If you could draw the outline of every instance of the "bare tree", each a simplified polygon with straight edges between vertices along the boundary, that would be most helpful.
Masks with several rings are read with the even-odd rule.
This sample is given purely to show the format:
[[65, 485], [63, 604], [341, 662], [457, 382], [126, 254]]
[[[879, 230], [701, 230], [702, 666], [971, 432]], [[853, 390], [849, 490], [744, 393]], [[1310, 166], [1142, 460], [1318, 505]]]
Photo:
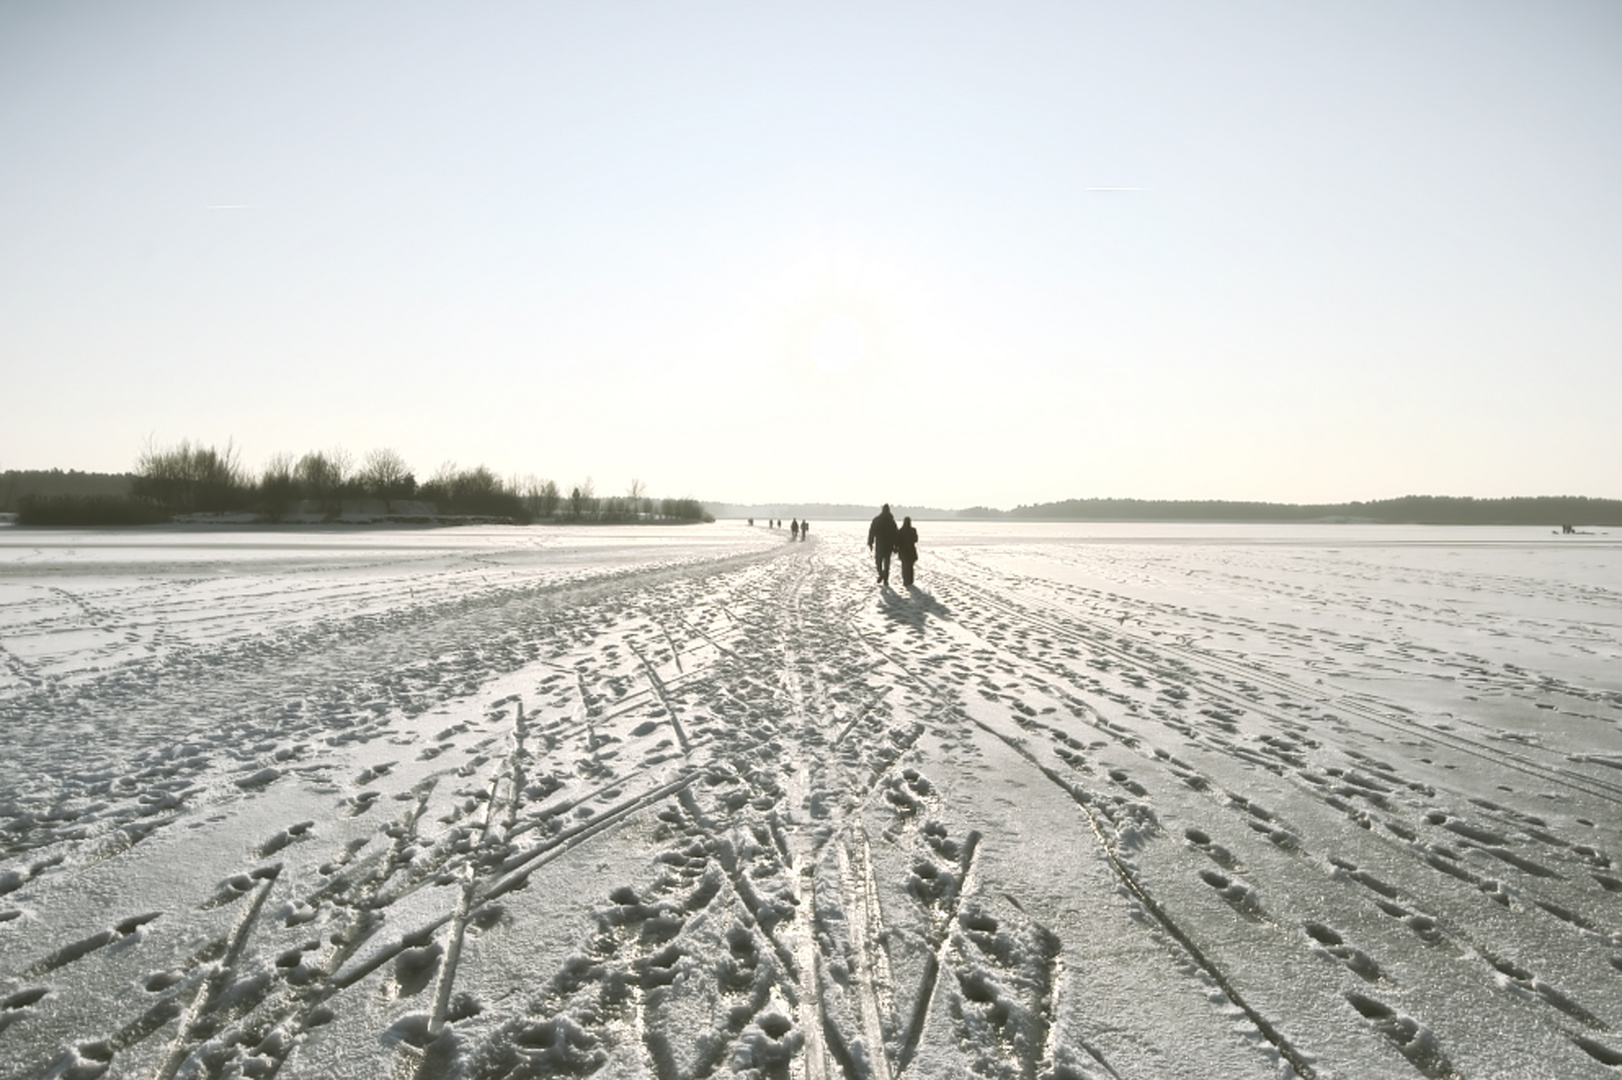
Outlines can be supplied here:
[[10, 471], [0, 472], [5, 480], [5, 487], [0, 493], [0, 511], [10, 510], [18, 478], [17, 473]]
[[521, 482], [515, 482], [514, 487], [520, 491], [525, 504], [534, 519], [550, 518], [555, 514], [561, 498], [558, 487], [554, 481], [541, 479], [529, 473]]
[[447, 461], [417, 491], [421, 498], [434, 504], [440, 513], [485, 516], [522, 522], [530, 520], [533, 513], [526, 503], [517, 481], [503, 482], [491, 469], [483, 465], [463, 469]]
[[440, 464], [427, 483], [430, 486], [438, 486], [448, 488], [453, 485], [459, 468], [454, 461], [446, 460]]
[[571, 516], [578, 521], [587, 513], [595, 514], [598, 501], [594, 493], [594, 481], [588, 476], [583, 483], [575, 486], [569, 497], [569, 501]]
[[284, 520], [298, 496], [298, 484], [294, 474], [295, 466], [291, 454], [282, 452], [273, 455], [267, 462], [261, 474], [260, 487], [260, 496], [266, 515], [273, 521]]
[[392, 449], [384, 448], [371, 451], [356, 476], [357, 481], [367, 494], [383, 499], [408, 498], [416, 488], [415, 477], [402, 456]]
[[470, 469], [459, 471], [455, 476], [453, 494], [456, 498], [476, 503], [485, 501], [493, 494], [503, 493], [504, 489], [500, 480], [487, 466], [480, 465]]
[[349, 478], [351, 460], [348, 454], [340, 449], [327, 452], [317, 451], [306, 453], [295, 466], [295, 476], [307, 496], [319, 502], [325, 515], [335, 517], [340, 513], [343, 489]]
[[158, 448], [149, 439], [137, 461], [137, 474], [132, 485], [132, 494], [176, 511], [219, 510], [231, 509], [241, 502], [249, 485], [233, 442], [229, 441], [223, 451], [184, 440], [175, 447]]

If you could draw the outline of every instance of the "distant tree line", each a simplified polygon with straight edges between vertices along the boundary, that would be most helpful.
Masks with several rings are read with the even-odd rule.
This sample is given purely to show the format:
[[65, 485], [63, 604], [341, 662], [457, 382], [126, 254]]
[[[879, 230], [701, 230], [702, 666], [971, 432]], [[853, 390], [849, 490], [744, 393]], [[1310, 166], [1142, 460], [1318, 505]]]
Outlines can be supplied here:
[[30, 497], [70, 495], [85, 498], [101, 496], [118, 498], [128, 496], [133, 477], [127, 473], [98, 473], [73, 470], [50, 469], [46, 470], [6, 470], [0, 473], [0, 512], [16, 512], [22, 500]]
[[1387, 500], [1330, 504], [1295, 504], [1225, 501], [1106, 499], [1080, 499], [1024, 506], [1005, 512], [977, 506], [959, 513], [964, 518], [1077, 521], [1143, 521], [1280, 522], [1344, 521], [1390, 524], [1486, 525], [1622, 525], [1622, 500], [1566, 496], [1520, 497], [1486, 499], [1437, 496], [1406, 496]]
[[[1570, 496], [1479, 499], [1464, 497], [1408, 496], [1389, 500], [1327, 504], [1297, 504], [1204, 500], [1076, 499], [1022, 506], [1009, 510], [978, 506], [953, 511], [891, 502], [897, 518], [904, 513], [918, 520], [1018, 520], [1143, 522], [1178, 521], [1282, 523], [1295, 522], [1359, 522], [1389, 524], [1622, 526], [1622, 500]], [[707, 506], [716, 516], [735, 518], [811, 518], [815, 520], [868, 520], [878, 505], [814, 503], [731, 504], [717, 503]]]
[[[265, 521], [342, 517], [348, 507], [363, 515], [415, 520], [457, 517], [526, 524], [545, 521], [592, 523], [691, 522], [714, 520], [696, 499], [653, 499], [640, 481], [633, 481], [625, 496], [598, 497], [589, 478], [564, 492], [554, 481], [533, 476], [502, 478], [483, 464], [466, 469], [448, 462], [422, 483], [401, 455], [390, 449], [373, 450], [357, 464], [345, 450], [274, 455], [257, 475], [246, 467], [233, 444], [222, 449], [184, 441], [171, 447], [147, 446], [139, 456], [134, 473], [113, 483], [73, 483], [73, 474], [38, 474], [47, 480], [71, 478], [61, 483], [37, 482], [14, 500], [19, 524], [55, 525], [136, 524], [166, 521], [185, 514], [252, 514]], [[11, 498], [9, 487], [0, 487], [0, 495]]]

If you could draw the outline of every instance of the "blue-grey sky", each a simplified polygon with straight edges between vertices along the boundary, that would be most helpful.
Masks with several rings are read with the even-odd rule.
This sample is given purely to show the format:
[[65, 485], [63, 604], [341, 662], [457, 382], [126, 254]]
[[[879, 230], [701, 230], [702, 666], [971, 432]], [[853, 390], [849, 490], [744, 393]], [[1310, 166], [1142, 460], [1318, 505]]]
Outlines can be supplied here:
[[145, 442], [233, 441], [252, 467], [279, 450], [396, 448], [424, 477], [447, 459], [619, 492], [635, 477], [657, 493], [736, 501], [802, 500], [1003, 506], [1089, 495], [1331, 501], [1412, 494], [1622, 494], [1622, 4], [1599, 2], [1107, 3], [88, 3], [18, 0], [0, 6], [0, 467], [126, 470]]

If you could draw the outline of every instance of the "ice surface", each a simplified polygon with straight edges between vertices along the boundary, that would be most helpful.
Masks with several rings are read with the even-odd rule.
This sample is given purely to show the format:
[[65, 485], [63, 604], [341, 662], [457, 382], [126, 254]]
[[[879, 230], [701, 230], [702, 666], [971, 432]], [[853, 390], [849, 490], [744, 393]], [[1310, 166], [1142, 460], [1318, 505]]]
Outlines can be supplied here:
[[823, 522], [807, 543], [740, 522], [678, 529], [0, 529], [0, 1077], [704, 1077], [1603, 1077], [1622, 1057], [1622, 539], [1521, 529], [924, 524], [918, 590], [877, 589], [857, 525]]

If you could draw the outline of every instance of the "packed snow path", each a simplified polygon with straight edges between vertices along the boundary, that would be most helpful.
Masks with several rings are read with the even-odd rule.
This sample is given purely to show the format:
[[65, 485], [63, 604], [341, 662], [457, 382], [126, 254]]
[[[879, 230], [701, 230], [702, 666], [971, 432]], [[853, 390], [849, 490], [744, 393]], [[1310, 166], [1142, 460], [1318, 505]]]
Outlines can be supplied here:
[[0, 1077], [810, 1077], [1607, 1077], [1622, 1071], [1622, 543], [1423, 541], [1393, 529], [1328, 540], [1121, 542], [927, 528], [917, 591], [877, 589], [856, 528], [820, 522], [808, 543], [740, 524], [687, 530], [491, 530], [392, 535], [262, 533], [146, 551], [117, 534], [0, 532]]

